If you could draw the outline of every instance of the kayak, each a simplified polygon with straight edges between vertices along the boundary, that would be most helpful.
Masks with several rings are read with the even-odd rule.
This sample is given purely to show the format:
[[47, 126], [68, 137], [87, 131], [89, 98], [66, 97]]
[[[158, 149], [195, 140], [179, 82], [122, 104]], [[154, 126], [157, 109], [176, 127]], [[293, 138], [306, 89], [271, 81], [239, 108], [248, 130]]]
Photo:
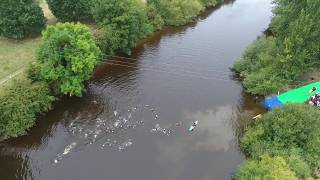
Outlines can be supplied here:
[[194, 123], [190, 126], [189, 131], [193, 131], [198, 124], [198, 120], [194, 122], [192, 122]]

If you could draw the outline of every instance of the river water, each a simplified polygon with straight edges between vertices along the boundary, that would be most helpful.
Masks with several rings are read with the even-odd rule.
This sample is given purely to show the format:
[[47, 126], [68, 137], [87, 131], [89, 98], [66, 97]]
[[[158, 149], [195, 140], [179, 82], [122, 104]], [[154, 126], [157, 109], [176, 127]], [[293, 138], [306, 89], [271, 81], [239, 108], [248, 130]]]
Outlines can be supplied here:
[[[238, 146], [241, 123], [238, 119], [239, 112], [250, 111], [257, 113], [263, 110], [254, 102], [253, 98], [243, 93], [241, 84], [229, 69], [235, 60], [242, 54], [246, 47], [260, 35], [270, 22], [271, 16], [271, 0], [237, 0], [207, 11], [194, 23], [178, 28], [167, 28], [142, 41], [127, 59], [114, 57], [99, 67], [88, 85], [88, 91], [83, 98], [65, 98], [58, 102], [52, 112], [38, 118], [37, 124], [26, 136], [2, 142], [0, 146], [0, 180], [28, 179], [55, 180], [59, 179], [96, 180], [207, 180], [229, 180], [237, 168], [245, 159]], [[187, 130], [195, 120], [200, 121], [192, 133]]]

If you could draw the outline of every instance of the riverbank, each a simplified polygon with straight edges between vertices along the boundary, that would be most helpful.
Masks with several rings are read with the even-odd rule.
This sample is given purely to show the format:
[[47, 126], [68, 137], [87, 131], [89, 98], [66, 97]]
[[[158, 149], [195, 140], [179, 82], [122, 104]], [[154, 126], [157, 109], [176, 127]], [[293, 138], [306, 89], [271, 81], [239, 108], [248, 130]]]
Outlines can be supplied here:
[[[233, 76], [229, 69], [234, 60], [241, 55], [247, 45], [256, 39], [270, 22], [270, 0], [239, 0], [214, 10], [209, 10], [197, 22], [181, 27], [171, 27], [156, 33], [146, 39], [146, 43], [134, 48], [130, 57], [136, 59], [124, 62], [126, 67], [109, 64], [103, 65], [88, 84], [87, 92], [82, 98], [66, 97], [60, 100], [53, 110], [38, 118], [36, 125], [24, 136], [1, 142], [0, 167], [4, 179], [17, 180], [26, 177], [37, 180], [42, 179], [52, 180], [59, 179], [126, 179], [137, 180], [146, 179], [161, 180], [165, 179], [176, 180], [213, 179], [230, 180], [237, 167], [245, 158], [239, 149], [237, 141], [239, 129], [236, 115], [240, 109], [257, 112], [257, 107], [252, 97], [244, 94], [241, 84]], [[192, 134], [186, 131], [194, 120], [199, 120], [199, 125]], [[157, 126], [171, 131], [167, 135], [160, 131], [153, 131]], [[123, 125], [119, 117], [133, 117]], [[176, 122], [182, 122], [181, 126], [176, 126]], [[69, 154], [63, 156], [66, 148]], [[135, 110], [135, 114], [127, 111]], [[58, 164], [53, 162], [58, 158]], [[116, 118], [113, 111], [117, 111]], [[129, 147], [123, 146], [132, 143]], [[63, 155], [61, 160], [59, 155]]]
[[[320, 4], [316, 1], [299, 3], [285, 0], [285, 1], [276, 0], [274, 3], [274, 16], [269, 26], [270, 34], [261, 36], [252, 44], [247, 49], [242, 56], [234, 65], [234, 70], [239, 73], [242, 79], [245, 90], [250, 94], [268, 96], [304, 85], [319, 79], [319, 50], [320, 46], [318, 42], [320, 22], [318, 18], [319, 13], [317, 8]], [[241, 139], [241, 149], [247, 154], [249, 159], [240, 168], [236, 176], [237, 180], [247, 179], [251, 177], [263, 179], [271, 179], [270, 174], [275, 174], [275, 179], [280, 179], [286, 176], [286, 174], [291, 174], [292, 179], [306, 179], [319, 178], [320, 161], [318, 163], [320, 145], [314, 138], [314, 134], [319, 134], [319, 126], [320, 114], [316, 108], [308, 105], [289, 105], [266, 114], [247, 131]], [[272, 164], [278, 164], [279, 171], [274, 172], [268, 167]], [[308, 8], [308, 12], [304, 13], [305, 8]]]
[[[8, 93], [8, 87], [14, 88], [15, 83], [23, 79], [27, 79], [27, 70], [31, 63], [35, 61], [36, 57], [35, 56], [37, 47], [41, 41], [41, 37], [31, 38], [23, 40], [17, 41], [13, 41], [5, 39], [2, 39], [0, 44], [7, 48], [3, 48], [4, 50], [2, 59], [4, 65], [3, 68], [3, 73], [2, 77], [3, 81], [0, 88], [1, 91], [0, 96], [6, 90]], [[48, 19], [48, 24], [55, 24], [57, 21], [52, 14], [48, 8], [48, 5], [41, 0], [41, 6], [45, 14]], [[188, 23], [195, 20], [195, 18], [191, 17], [184, 23]], [[92, 31], [95, 31], [96, 25], [94, 24], [90, 24]], [[211, 3], [208, 7], [214, 6]], [[212, 1], [217, 6], [216, 1]], [[197, 15], [204, 11], [199, 11]], [[12, 61], [7, 61], [10, 59]]]

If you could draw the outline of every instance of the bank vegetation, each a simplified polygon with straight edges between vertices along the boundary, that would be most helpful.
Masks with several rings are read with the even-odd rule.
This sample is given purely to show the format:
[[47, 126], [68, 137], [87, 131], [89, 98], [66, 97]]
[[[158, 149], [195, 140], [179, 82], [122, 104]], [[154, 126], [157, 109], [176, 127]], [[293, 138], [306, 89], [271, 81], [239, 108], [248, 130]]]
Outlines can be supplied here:
[[[101, 60], [117, 52], [131, 55], [131, 50], [139, 40], [145, 37], [167, 25], [172, 26], [179, 26], [196, 20], [197, 16], [207, 8], [215, 6], [223, 2], [222, 0], [139, 0], [47, 0], [48, 7], [59, 23], [55, 24], [50, 20], [50, 25], [46, 24], [48, 20], [45, 16], [48, 12], [39, 6], [45, 4], [44, 0], [3, 0], [0, 4], [0, 41], [8, 41], [3, 38], [15, 39], [14, 45], [27, 39], [37, 46], [37, 50], [33, 51], [28, 62], [32, 62], [25, 76], [20, 77], [1, 88], [0, 97], [0, 136], [6, 138], [15, 137], [26, 134], [29, 129], [34, 125], [36, 116], [50, 110], [53, 106], [54, 101], [65, 95], [72, 96], [82, 96], [85, 91], [85, 82], [89, 79], [95, 68]], [[90, 30], [86, 24], [94, 24], [94, 31]], [[38, 38], [42, 31], [42, 39]], [[19, 63], [23, 58], [15, 60]], [[4, 61], [10, 62], [11, 58]]]
[[[305, 80], [305, 74], [312, 74], [313, 71], [318, 71], [320, 66], [320, 25], [319, 12], [320, 1], [306, 1], [274, 0], [273, 19], [266, 34], [260, 37], [252, 44], [247, 49], [243, 55], [234, 65], [234, 69], [240, 76], [243, 80], [243, 84], [246, 91], [255, 95], [263, 95], [267, 96], [310, 82]], [[248, 160], [242, 164], [235, 175], [235, 179], [239, 180], [250, 179], [320, 179], [320, 111], [314, 107], [302, 104], [290, 104], [265, 115], [254, 124], [244, 135], [240, 141], [241, 148], [248, 157]], [[319, 77], [312, 77], [318, 80]]]

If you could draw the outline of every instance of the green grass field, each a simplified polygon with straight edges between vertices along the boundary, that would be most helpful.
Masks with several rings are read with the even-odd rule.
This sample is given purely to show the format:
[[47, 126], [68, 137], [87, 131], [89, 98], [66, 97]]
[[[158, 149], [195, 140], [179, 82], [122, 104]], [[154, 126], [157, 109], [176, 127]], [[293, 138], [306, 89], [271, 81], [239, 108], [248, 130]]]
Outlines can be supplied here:
[[[22, 68], [27, 67], [30, 63], [35, 61], [35, 52], [39, 43], [40, 43], [41, 38], [39, 35], [39, 37], [23, 39], [24, 40], [15, 40], [3, 38], [0, 38], [0, 65], [1, 63], [0, 70], [0, 80], [4, 78]], [[40, 5], [42, 8], [44, 13], [48, 20], [48, 24], [54, 24], [58, 21], [57, 20], [52, 14], [48, 8], [48, 5], [43, 1], [44, 0], [40, 1]]]
[[16, 40], [0, 39], [0, 65], [1, 63], [0, 70], [0, 80], [20, 69], [24, 67], [27, 67], [31, 62], [35, 61], [35, 52], [41, 38], [39, 37], [35, 38], [22, 40]]

